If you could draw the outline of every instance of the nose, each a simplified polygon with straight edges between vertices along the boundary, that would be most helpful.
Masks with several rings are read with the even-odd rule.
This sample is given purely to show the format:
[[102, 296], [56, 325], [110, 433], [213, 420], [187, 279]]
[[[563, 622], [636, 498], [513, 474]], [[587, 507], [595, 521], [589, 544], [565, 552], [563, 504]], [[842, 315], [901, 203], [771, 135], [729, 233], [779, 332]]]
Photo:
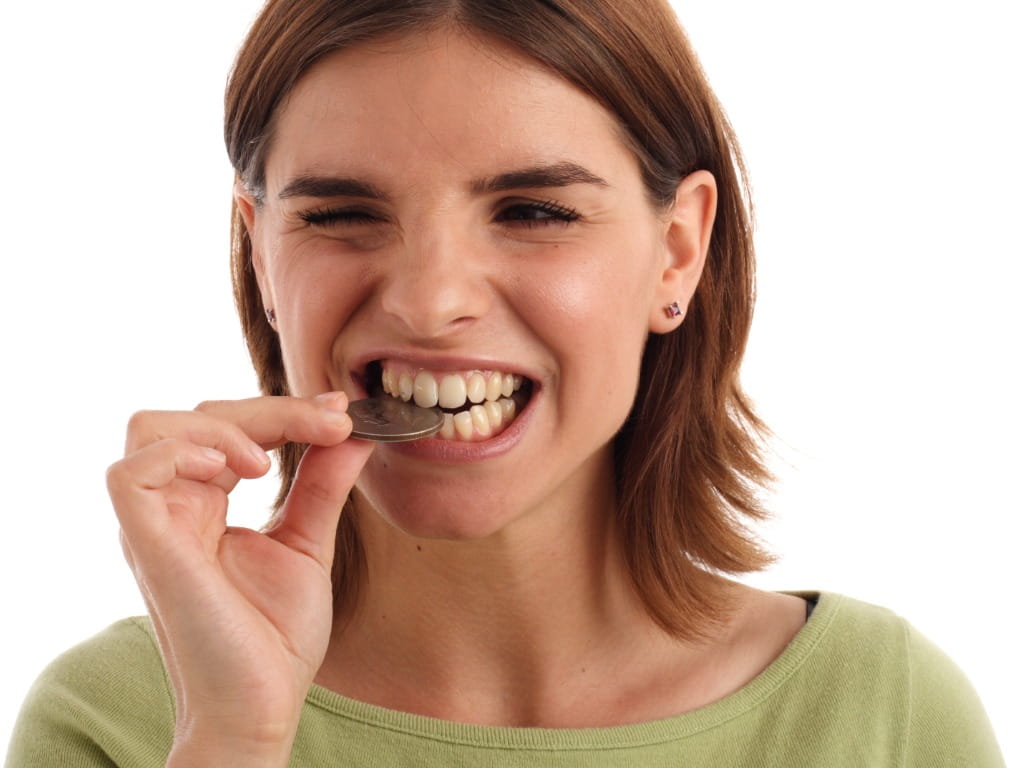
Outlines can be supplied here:
[[488, 282], [477, 253], [481, 244], [472, 244], [468, 236], [460, 236], [450, 228], [434, 227], [431, 232], [409, 233], [391, 262], [380, 293], [383, 312], [401, 326], [400, 331], [421, 340], [436, 340], [454, 334], [485, 314], [490, 306], [491, 298]]

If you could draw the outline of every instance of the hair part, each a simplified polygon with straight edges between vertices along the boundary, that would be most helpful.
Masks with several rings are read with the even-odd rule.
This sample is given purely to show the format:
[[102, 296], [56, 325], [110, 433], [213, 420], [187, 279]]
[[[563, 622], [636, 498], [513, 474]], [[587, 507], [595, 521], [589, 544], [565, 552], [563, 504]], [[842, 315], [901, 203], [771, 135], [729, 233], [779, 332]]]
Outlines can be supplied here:
[[[739, 387], [739, 370], [752, 319], [755, 290], [751, 213], [745, 168], [735, 136], [670, 6], [659, 0], [269, 0], [253, 26], [238, 55], [226, 92], [225, 142], [237, 176], [259, 202], [264, 194], [266, 157], [272, 143], [275, 117], [293, 86], [323, 56], [373, 39], [450, 25], [486, 39], [497, 39], [546, 65], [601, 104], [618, 120], [624, 139], [637, 158], [650, 201], [657, 210], [670, 206], [680, 181], [699, 168], [712, 172], [718, 185], [718, 207], [706, 265], [683, 325], [672, 334], [650, 336], [643, 355], [637, 399], [614, 445], [620, 533], [624, 556], [639, 594], [653, 620], [672, 635], [693, 641], [707, 635], [729, 614], [728, 586], [718, 575], [760, 571], [773, 560], [747, 526], [767, 516], [759, 495], [772, 479], [761, 454], [766, 428]], [[243, 332], [264, 394], [289, 395], [278, 338], [266, 319], [252, 264], [252, 244], [239, 211], [233, 209], [231, 258], [234, 292]], [[340, 522], [333, 577], [339, 613], [351, 608], [366, 572], [354, 516], [348, 507]], [[278, 449], [282, 482], [275, 509], [283, 505], [305, 446], [287, 444]]]

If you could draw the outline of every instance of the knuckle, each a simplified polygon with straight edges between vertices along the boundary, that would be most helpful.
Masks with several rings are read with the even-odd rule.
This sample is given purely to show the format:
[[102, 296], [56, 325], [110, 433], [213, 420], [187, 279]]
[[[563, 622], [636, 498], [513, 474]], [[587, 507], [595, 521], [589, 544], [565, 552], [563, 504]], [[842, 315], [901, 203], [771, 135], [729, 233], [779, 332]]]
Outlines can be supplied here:
[[132, 414], [129, 418], [127, 428], [129, 435], [144, 433], [149, 431], [154, 421], [155, 416], [155, 412], [151, 410], [140, 410]]
[[122, 488], [125, 484], [127, 479], [128, 471], [123, 461], [118, 461], [108, 467], [106, 473], [106, 484], [109, 491], [113, 494]]
[[195, 406], [194, 410], [201, 413], [208, 413], [217, 410], [224, 402], [220, 400], [203, 400]]

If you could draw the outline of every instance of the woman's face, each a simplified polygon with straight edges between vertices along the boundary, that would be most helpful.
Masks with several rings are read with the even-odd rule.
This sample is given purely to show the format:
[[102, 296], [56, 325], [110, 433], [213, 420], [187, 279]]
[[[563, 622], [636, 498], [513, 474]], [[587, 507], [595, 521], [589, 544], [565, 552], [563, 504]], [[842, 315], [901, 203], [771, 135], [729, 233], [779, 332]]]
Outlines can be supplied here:
[[238, 198], [252, 235], [255, 265], [265, 305], [275, 311], [290, 391], [298, 396], [343, 389], [354, 400], [382, 390], [430, 404], [437, 398], [452, 413], [443, 435], [417, 442], [378, 445], [357, 483], [359, 504], [367, 502], [397, 527], [417, 536], [452, 538], [483, 537], [538, 515], [539, 510], [606, 506], [613, 493], [611, 440], [627, 416], [635, 395], [646, 334], [674, 329], [662, 307], [675, 300], [684, 307], [696, 283], [714, 204], [714, 182], [705, 173], [672, 212], [656, 212], [647, 201], [638, 166], [608, 112], [552, 72], [501, 45], [447, 30], [360, 46], [328, 57], [313, 68], [290, 93], [278, 115], [266, 164], [265, 201], [258, 206], [241, 190]]

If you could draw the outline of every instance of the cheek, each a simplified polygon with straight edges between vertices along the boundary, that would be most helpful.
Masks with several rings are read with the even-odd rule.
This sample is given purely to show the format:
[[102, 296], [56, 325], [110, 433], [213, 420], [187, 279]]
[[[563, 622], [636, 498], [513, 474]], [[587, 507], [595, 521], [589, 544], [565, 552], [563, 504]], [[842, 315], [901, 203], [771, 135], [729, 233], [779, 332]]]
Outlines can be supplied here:
[[534, 307], [531, 315], [545, 318], [545, 326], [559, 329], [559, 333], [571, 332], [591, 336], [595, 330], [612, 334], [607, 340], [621, 339], [621, 335], [646, 337], [650, 305], [654, 295], [656, 275], [650, 253], [641, 249], [610, 245], [584, 253], [576, 253], [559, 261], [555, 260], [523, 278], [522, 284]]
[[635, 397], [641, 357], [648, 333], [650, 307], [653, 296], [653, 262], [649, 252], [637, 252], [635, 245], [633, 250], [604, 248], [563, 263], [557, 269], [550, 265], [523, 282], [530, 306], [523, 314], [531, 322], [533, 331], [556, 354], [556, 389], [563, 408], [584, 403], [589, 407], [607, 407], [624, 418]]
[[329, 384], [325, 377], [331, 361], [331, 350], [338, 335], [360, 303], [360, 286], [365, 283], [338, 258], [318, 257], [300, 258], [293, 256], [279, 262], [272, 276], [282, 354], [291, 392], [297, 395], [308, 395], [323, 391]]

